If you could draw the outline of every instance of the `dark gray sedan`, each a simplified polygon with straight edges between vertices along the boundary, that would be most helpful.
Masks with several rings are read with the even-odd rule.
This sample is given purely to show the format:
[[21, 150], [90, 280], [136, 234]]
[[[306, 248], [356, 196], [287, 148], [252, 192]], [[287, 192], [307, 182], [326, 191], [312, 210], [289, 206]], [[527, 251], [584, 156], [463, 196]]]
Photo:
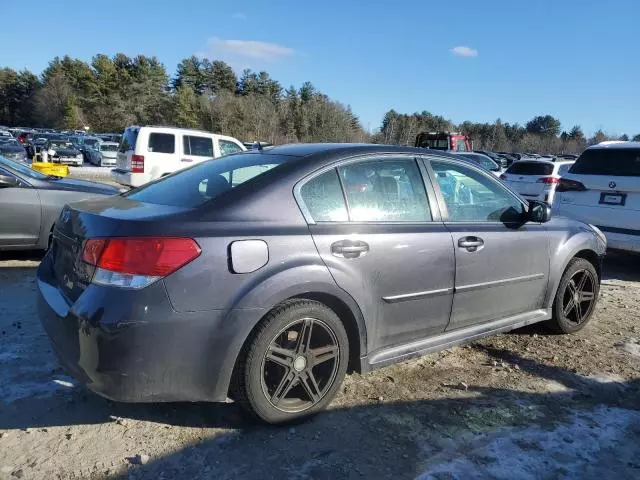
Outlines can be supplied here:
[[35, 249], [47, 249], [54, 223], [66, 203], [99, 196], [112, 195], [120, 192], [117, 188], [99, 183], [48, 176], [32, 169], [28, 165], [0, 156], [0, 250]]
[[548, 204], [524, 201], [485, 170], [460, 157], [406, 146], [340, 145], [291, 145], [240, 153], [195, 165], [119, 196], [77, 203], [65, 208], [55, 226], [53, 245], [38, 269], [39, 310], [41, 319], [63, 364], [76, 378], [104, 397], [127, 402], [184, 401], [223, 401], [230, 396], [266, 422], [285, 422], [325, 408], [337, 392], [347, 371], [361, 372], [539, 321], [560, 332], [571, 333], [582, 329], [590, 320], [599, 292], [601, 258], [607, 248], [602, 233], [589, 225], [561, 218], [551, 219]]

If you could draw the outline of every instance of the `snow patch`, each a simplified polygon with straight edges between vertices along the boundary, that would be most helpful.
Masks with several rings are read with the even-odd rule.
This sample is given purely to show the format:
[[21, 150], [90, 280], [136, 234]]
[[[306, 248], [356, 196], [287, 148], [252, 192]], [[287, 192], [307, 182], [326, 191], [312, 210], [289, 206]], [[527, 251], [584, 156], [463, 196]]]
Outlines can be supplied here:
[[68, 391], [76, 386], [75, 382], [69, 377], [63, 376], [59, 376], [47, 381], [37, 382], [27, 382], [11, 383], [0, 385], [0, 401], [5, 404], [9, 404], [21, 399], [30, 398], [47, 398], [53, 396], [61, 390]]
[[446, 452], [438, 459], [438, 463], [429, 466], [418, 479], [425, 480], [440, 478], [460, 479], [501, 478], [513, 478], [516, 471], [519, 479], [533, 480], [547, 477], [581, 478], [581, 474], [601, 451], [624, 444], [628, 441], [626, 434], [629, 427], [640, 428], [640, 412], [602, 406], [592, 411], [574, 414], [568, 423], [560, 425], [553, 429], [544, 429], [536, 426], [524, 428], [512, 427], [505, 427], [473, 439], [464, 434], [460, 436], [453, 451]]

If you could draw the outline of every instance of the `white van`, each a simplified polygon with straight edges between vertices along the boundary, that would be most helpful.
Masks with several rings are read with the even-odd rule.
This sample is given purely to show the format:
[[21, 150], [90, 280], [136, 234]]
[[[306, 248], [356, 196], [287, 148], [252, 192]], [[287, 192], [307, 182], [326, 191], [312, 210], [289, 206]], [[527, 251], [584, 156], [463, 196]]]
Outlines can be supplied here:
[[116, 166], [111, 173], [113, 180], [122, 185], [136, 187], [175, 171], [206, 160], [241, 151], [245, 151], [246, 147], [235, 138], [203, 131], [171, 127], [149, 126], [130, 126], [125, 129], [118, 149]]

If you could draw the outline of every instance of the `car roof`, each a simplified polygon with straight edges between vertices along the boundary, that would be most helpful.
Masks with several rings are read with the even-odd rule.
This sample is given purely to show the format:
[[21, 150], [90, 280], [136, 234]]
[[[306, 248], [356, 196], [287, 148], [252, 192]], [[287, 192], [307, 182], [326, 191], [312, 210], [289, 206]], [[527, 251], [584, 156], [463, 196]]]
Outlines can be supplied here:
[[628, 141], [616, 141], [614, 142], [605, 142], [589, 147], [588, 146], [588, 150], [597, 149], [640, 149], [640, 142]]
[[[374, 153], [413, 153], [422, 155], [431, 153], [439, 155], [445, 153], [438, 150], [433, 150], [421, 148], [393, 145], [371, 144], [333, 143], [307, 143], [303, 144], [291, 144], [279, 145], [259, 150], [253, 150], [246, 153], [283, 155], [299, 157], [305, 157], [317, 154], [339, 154], [350, 153], [355, 155], [359, 154]], [[443, 154], [446, 156], [453, 156], [449, 154]]]

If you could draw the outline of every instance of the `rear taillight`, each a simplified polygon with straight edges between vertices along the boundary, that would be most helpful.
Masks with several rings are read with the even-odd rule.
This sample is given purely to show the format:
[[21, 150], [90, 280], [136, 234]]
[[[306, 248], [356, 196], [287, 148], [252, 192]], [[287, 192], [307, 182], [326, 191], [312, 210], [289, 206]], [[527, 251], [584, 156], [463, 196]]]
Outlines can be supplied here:
[[586, 187], [580, 182], [563, 178], [561, 178], [556, 189], [557, 192], [581, 191], [587, 191]]
[[537, 183], [552, 184], [558, 184], [560, 183], [560, 179], [556, 177], [542, 177], [537, 180]]
[[83, 261], [97, 267], [93, 279], [93, 283], [128, 288], [142, 288], [174, 272], [199, 256], [201, 252], [200, 246], [191, 238], [140, 237], [142, 238], [124, 238], [90, 239], [85, 241], [82, 256]]
[[142, 155], [132, 155], [131, 160], [131, 169], [132, 173], [144, 173], [144, 156]]

